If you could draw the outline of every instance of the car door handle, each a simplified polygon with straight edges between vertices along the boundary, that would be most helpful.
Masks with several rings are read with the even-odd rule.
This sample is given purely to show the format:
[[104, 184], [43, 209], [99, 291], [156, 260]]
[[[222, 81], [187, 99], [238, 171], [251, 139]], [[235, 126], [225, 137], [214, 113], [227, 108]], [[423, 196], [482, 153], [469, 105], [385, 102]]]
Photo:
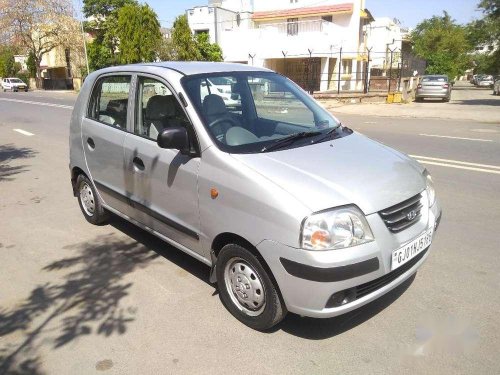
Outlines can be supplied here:
[[87, 143], [90, 149], [93, 150], [95, 149], [95, 144], [93, 139], [89, 137], [88, 139], [87, 137]]
[[134, 166], [136, 169], [137, 170], [143, 171], [145, 168], [144, 162], [138, 157], [134, 157], [133, 162]]

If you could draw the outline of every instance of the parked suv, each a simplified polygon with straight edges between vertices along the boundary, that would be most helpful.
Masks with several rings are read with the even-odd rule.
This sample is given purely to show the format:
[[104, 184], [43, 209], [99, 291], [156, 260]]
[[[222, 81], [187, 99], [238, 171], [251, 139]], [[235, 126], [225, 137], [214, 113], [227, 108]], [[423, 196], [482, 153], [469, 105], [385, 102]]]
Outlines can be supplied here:
[[[236, 64], [191, 62], [171, 62], [113, 67], [92, 73], [85, 81], [73, 110], [70, 129], [70, 168], [73, 190], [85, 219], [92, 224], [104, 224], [112, 213], [130, 221], [209, 266], [211, 282], [216, 282], [222, 302], [235, 317], [253, 329], [264, 330], [278, 323], [288, 311], [304, 316], [327, 318], [348, 312], [375, 300], [413, 275], [429, 255], [429, 248], [442, 213], [429, 173], [413, 159], [355, 132], [342, 124], [292, 81], [269, 70]], [[208, 83], [221, 79], [232, 83], [226, 88], [242, 102], [237, 108], [229, 108], [217, 91], [207, 92]], [[199, 302], [193, 301], [193, 308], [199, 308]]]
[[2, 81], [2, 88], [5, 93], [8, 89], [9, 90], [16, 92], [21, 90], [27, 92], [28, 90], [28, 85], [20, 79], [18, 78], [4, 78]]
[[416, 101], [421, 101], [427, 98], [440, 98], [444, 101], [448, 102], [450, 100], [452, 87], [447, 76], [445, 75], [424, 75], [417, 87], [415, 98]]

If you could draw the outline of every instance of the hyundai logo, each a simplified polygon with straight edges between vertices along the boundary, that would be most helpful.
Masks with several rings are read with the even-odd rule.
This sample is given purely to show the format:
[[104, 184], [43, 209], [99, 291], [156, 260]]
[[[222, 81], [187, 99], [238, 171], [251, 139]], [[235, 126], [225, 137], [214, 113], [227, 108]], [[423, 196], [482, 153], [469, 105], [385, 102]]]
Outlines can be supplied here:
[[417, 214], [415, 210], [413, 210], [411, 211], [406, 214], [406, 218], [410, 221], [414, 220], [416, 218]]

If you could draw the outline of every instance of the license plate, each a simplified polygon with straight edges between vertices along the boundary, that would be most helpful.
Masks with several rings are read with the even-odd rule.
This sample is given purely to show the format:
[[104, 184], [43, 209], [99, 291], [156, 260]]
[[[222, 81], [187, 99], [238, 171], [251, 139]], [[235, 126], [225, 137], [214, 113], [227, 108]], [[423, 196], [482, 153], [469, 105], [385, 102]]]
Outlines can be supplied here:
[[392, 261], [391, 270], [395, 270], [412, 259], [429, 246], [432, 242], [433, 228], [431, 228], [412, 241], [402, 247], [398, 249], [393, 251], [392, 256]]

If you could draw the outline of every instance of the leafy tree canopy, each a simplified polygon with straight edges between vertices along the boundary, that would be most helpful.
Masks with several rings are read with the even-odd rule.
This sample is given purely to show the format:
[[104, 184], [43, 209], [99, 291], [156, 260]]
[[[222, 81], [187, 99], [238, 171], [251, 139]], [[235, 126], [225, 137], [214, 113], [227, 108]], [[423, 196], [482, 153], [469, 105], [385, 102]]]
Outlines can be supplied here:
[[471, 47], [464, 27], [456, 24], [454, 20], [450, 17], [448, 13], [444, 12], [443, 16], [434, 16], [421, 22], [415, 29], [411, 37], [414, 44], [414, 50], [417, 55], [427, 60], [427, 67], [426, 72], [430, 74], [446, 74], [451, 78], [461, 75], [467, 68], [469, 64], [469, 57], [468, 53]]
[[162, 37], [160, 30], [160, 25], [156, 13], [147, 5], [128, 4], [119, 9], [118, 15], [116, 35], [119, 41], [119, 50], [118, 59], [121, 64], [144, 62], [150, 62], [156, 59], [157, 53]]
[[172, 42], [174, 47], [176, 51], [176, 58], [179, 60], [192, 61], [196, 61], [201, 59], [201, 55], [194, 38], [188, 23], [187, 16], [182, 14], [181, 16], [177, 17], [173, 25], [172, 38]]
[[194, 36], [190, 28], [186, 15], [181, 15], [175, 21], [173, 27], [171, 43], [166, 45], [169, 50], [166, 56], [171, 56], [173, 59], [183, 61], [222, 61], [222, 51], [219, 45], [210, 42], [209, 35], [208, 33], [201, 33]]
[[205, 61], [223, 61], [222, 55], [222, 51], [219, 45], [214, 43], [210, 43], [209, 37], [209, 33], [201, 33], [196, 36], [196, 43], [199, 50], [201, 56], [200, 60]]
[[115, 11], [126, 5], [137, 4], [137, 0], [84, 0], [83, 5], [83, 12], [86, 17], [106, 17]]

